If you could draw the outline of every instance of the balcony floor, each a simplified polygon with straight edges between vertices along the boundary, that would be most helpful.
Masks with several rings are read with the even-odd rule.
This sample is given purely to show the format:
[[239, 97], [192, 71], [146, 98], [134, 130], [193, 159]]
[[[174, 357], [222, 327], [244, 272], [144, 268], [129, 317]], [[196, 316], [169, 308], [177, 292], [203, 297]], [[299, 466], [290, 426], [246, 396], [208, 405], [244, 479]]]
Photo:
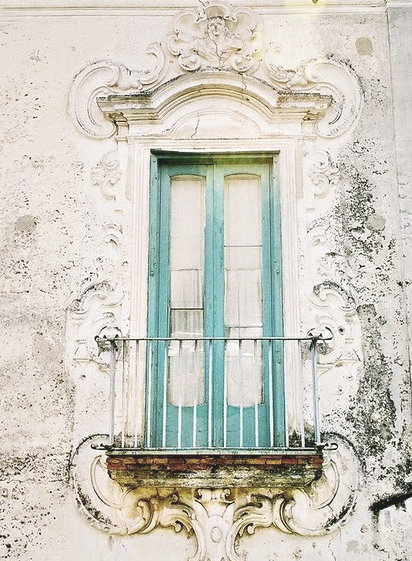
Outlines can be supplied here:
[[213, 488], [255, 488], [274, 487], [281, 488], [306, 486], [320, 477], [323, 464], [322, 451], [315, 449], [259, 450], [212, 450], [194, 451], [148, 450], [117, 448], [106, 450], [106, 463], [110, 477], [122, 485], [135, 487], [186, 488], [202, 487]]

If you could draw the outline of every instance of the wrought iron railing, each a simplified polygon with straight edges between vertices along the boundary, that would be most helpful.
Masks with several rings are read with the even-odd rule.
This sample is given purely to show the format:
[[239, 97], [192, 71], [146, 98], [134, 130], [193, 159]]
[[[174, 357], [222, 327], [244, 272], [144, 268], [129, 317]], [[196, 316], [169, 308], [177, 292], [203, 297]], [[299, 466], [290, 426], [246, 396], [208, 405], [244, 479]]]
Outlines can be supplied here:
[[319, 351], [330, 338], [317, 334], [304, 337], [268, 337], [246, 338], [203, 337], [193, 338], [129, 338], [118, 336], [101, 336], [96, 338], [101, 350], [109, 353], [110, 375], [108, 448], [129, 450], [202, 451], [218, 451], [301, 450], [322, 447], [319, 404], [317, 365]]

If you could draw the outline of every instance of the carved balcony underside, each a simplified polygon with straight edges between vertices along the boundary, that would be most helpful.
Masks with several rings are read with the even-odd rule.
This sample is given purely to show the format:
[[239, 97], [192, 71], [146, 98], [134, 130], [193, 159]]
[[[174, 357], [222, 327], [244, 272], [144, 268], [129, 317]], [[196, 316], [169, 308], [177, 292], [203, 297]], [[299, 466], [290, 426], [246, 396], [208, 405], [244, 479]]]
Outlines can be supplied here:
[[[184, 531], [195, 540], [196, 551], [190, 561], [240, 561], [239, 538], [247, 534], [252, 534], [259, 528], [272, 528], [278, 531], [311, 537], [325, 535], [338, 530], [353, 511], [356, 499], [357, 481], [356, 461], [351, 446], [339, 437], [333, 436], [338, 445], [338, 450], [325, 450], [322, 458], [319, 454], [296, 455], [242, 455], [188, 456], [174, 455], [175, 472], [182, 477], [192, 471], [209, 473], [196, 487], [186, 488], [181, 479], [176, 487], [170, 482], [169, 487], [153, 485], [161, 482], [161, 472], [173, 467], [171, 455], [137, 454], [102, 453], [93, 449], [90, 445], [100, 445], [103, 435], [98, 435], [83, 442], [73, 454], [71, 472], [79, 508], [89, 521], [102, 531], [120, 535], [149, 533], [157, 527], [163, 528], [172, 527], [177, 532]], [[238, 479], [246, 469], [261, 475], [238, 485]], [[152, 473], [150, 480], [141, 475], [144, 470]], [[300, 483], [292, 477], [300, 472]]]

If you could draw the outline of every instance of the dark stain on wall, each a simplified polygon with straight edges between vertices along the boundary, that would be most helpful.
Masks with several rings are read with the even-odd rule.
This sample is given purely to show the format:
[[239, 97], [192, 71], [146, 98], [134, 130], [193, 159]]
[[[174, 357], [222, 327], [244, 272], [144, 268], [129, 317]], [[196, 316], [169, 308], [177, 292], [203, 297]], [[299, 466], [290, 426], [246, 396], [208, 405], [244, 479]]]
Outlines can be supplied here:
[[393, 437], [396, 412], [395, 406], [391, 396], [389, 385], [392, 375], [390, 364], [382, 352], [380, 347], [381, 337], [380, 330], [385, 320], [377, 315], [374, 305], [359, 305], [357, 311], [362, 324], [363, 340], [364, 368], [363, 375], [359, 381], [358, 389], [351, 408], [346, 417], [353, 427], [355, 432], [354, 439], [363, 462], [369, 456], [374, 456], [378, 461], [382, 457], [387, 446]]

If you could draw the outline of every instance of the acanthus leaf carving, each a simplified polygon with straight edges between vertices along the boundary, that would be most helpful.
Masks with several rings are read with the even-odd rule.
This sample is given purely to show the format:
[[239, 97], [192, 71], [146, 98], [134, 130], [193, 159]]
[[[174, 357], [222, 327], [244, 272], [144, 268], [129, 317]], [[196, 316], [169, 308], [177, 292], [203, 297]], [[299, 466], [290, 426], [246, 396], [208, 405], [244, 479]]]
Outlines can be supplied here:
[[359, 117], [363, 101], [363, 96], [360, 84], [356, 75], [347, 65], [332, 59], [315, 59], [304, 63], [296, 69], [287, 69], [277, 63], [277, 54], [280, 50], [278, 45], [267, 51], [265, 58], [265, 66], [270, 79], [279, 89], [287, 91], [316, 92], [332, 96], [333, 101], [324, 118], [316, 124], [317, 133], [323, 138], [336, 138], [349, 130], [355, 123]]
[[176, 56], [181, 69], [188, 72], [207, 69], [232, 70], [242, 73], [247, 72], [255, 68], [257, 64], [255, 56], [261, 48], [260, 22], [255, 14], [247, 8], [234, 9], [226, 0], [213, 0], [202, 3], [199, 11], [189, 10], [184, 12], [176, 18], [174, 26], [175, 32], [169, 39], [168, 45], [171, 53]]
[[77, 76], [71, 89], [69, 102], [71, 112], [75, 121], [82, 131], [92, 137], [101, 139], [110, 137], [116, 132], [116, 127], [112, 120], [105, 117], [99, 108], [96, 101], [99, 96], [113, 94], [120, 94], [131, 91], [139, 92], [153, 86], [161, 80], [166, 69], [164, 52], [160, 44], [154, 43], [149, 45], [146, 52], [155, 62], [149, 70], [130, 70], [124, 65], [105, 61], [97, 62], [87, 66]]

